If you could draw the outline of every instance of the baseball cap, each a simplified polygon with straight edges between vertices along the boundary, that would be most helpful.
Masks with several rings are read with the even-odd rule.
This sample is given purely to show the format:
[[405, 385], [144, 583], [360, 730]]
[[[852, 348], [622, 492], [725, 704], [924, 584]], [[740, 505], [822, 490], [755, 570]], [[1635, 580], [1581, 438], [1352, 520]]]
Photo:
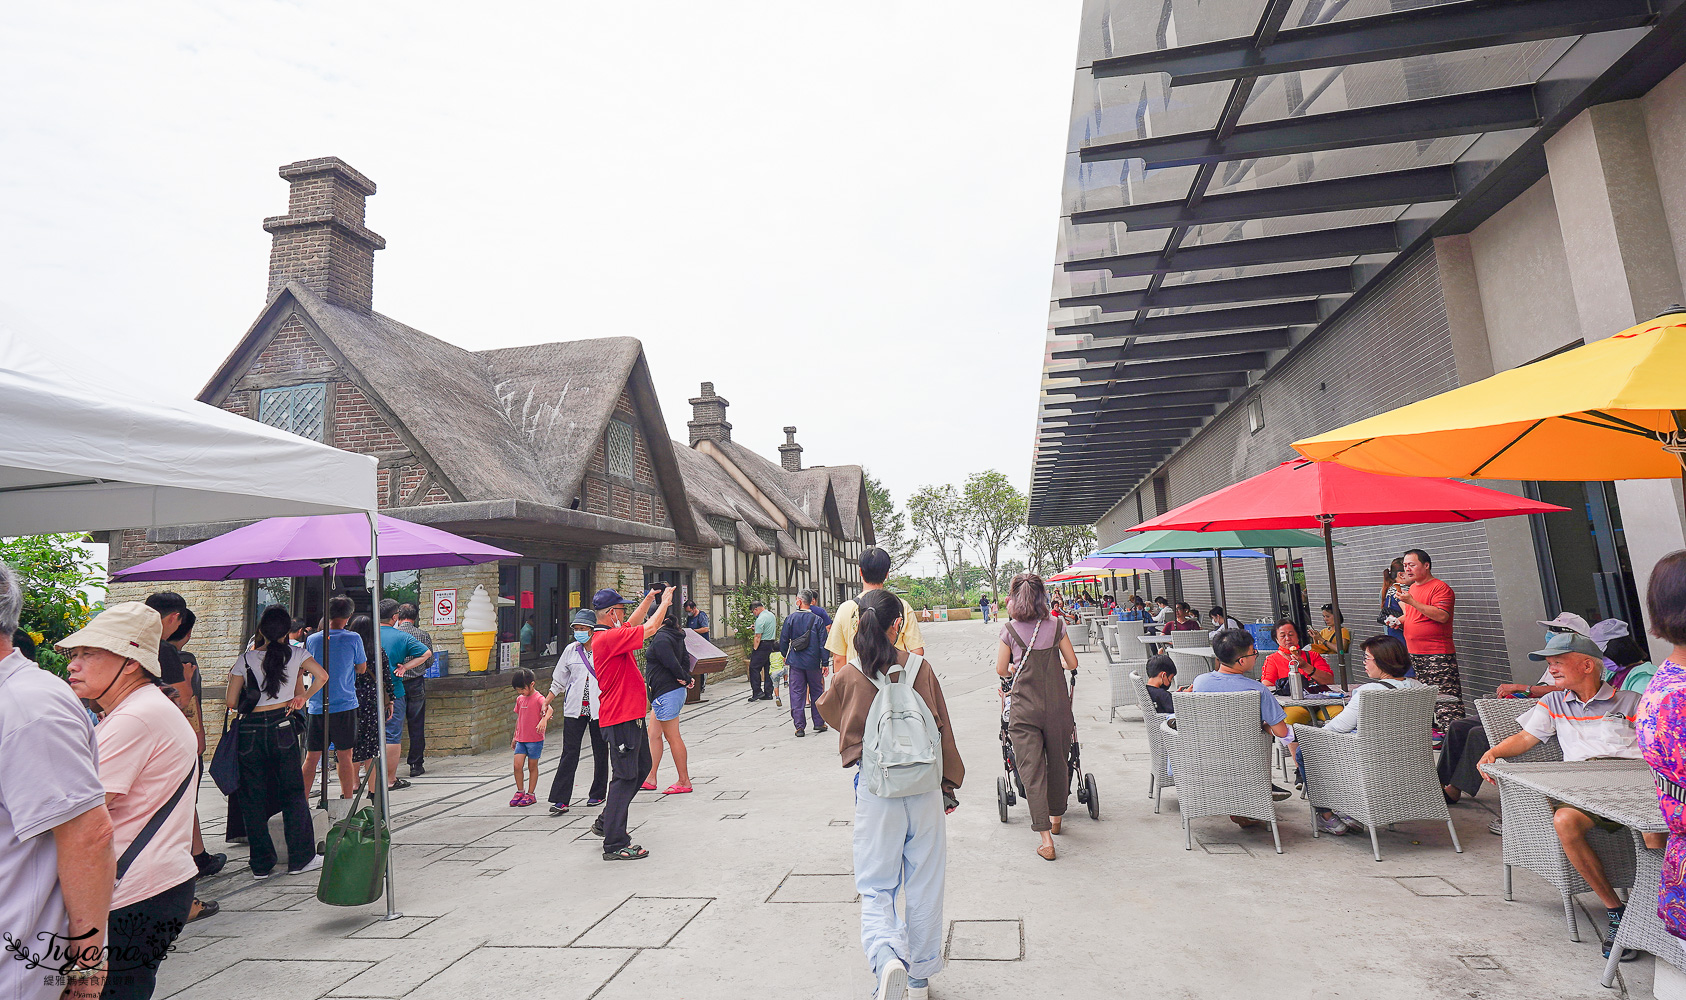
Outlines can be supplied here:
[[162, 618], [154, 609], [141, 602], [124, 602], [104, 610], [81, 629], [60, 640], [57, 645], [62, 648], [90, 647], [109, 651], [125, 658], [136, 660], [151, 677], [161, 677], [158, 652], [162, 637]]
[[630, 603], [613, 589], [605, 588], [596, 592], [593, 597], [591, 603], [593, 609], [600, 611], [619, 605]]
[[1538, 623], [1550, 629], [1565, 630], [1585, 636], [1591, 637], [1591, 628], [1585, 618], [1573, 613], [1565, 612], [1548, 621], [1539, 621]]
[[1587, 636], [1574, 632], [1559, 632], [1551, 635], [1544, 649], [1529, 653], [1529, 659], [1537, 661], [1570, 653], [1581, 653], [1602, 660], [1603, 656], [1602, 651], [1594, 641]]
[[1591, 626], [1589, 637], [1602, 649], [1614, 638], [1631, 635], [1630, 629], [1627, 623], [1618, 619], [1604, 619]]

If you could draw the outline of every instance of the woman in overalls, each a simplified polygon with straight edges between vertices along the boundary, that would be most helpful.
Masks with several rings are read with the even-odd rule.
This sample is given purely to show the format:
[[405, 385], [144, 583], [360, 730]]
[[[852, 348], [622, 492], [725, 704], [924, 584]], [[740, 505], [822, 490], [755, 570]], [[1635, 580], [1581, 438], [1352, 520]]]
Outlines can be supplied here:
[[1037, 853], [1049, 862], [1057, 858], [1052, 836], [1060, 833], [1060, 825], [1069, 797], [1067, 762], [1074, 729], [1070, 691], [1061, 667], [1076, 673], [1077, 657], [1062, 621], [1050, 613], [1045, 586], [1040, 576], [1024, 572], [1013, 579], [1008, 598], [1008, 620], [1002, 628], [996, 667], [998, 675], [1011, 678], [1008, 735], [1032, 820], [1032, 829], [1042, 837]]

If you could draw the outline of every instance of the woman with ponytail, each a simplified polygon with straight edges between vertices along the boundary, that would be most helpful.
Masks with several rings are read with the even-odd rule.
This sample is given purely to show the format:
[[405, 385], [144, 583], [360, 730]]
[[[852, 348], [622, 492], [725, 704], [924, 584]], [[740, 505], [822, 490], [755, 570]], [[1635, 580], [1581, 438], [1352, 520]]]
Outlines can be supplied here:
[[[919, 1000], [928, 996], [928, 978], [943, 968], [943, 900], [946, 859], [946, 815], [959, 805], [952, 792], [961, 785], [964, 772], [935, 670], [918, 654], [895, 648], [904, 623], [901, 600], [883, 589], [874, 589], [854, 598], [860, 611], [853, 645], [856, 658], [834, 673], [832, 685], [816, 704], [823, 718], [838, 734], [843, 767], [857, 769], [854, 778], [853, 856], [857, 890], [861, 898], [863, 950], [879, 983], [877, 997], [883, 1000], [905, 996]], [[933, 715], [941, 736], [941, 789], [897, 797], [879, 797], [858, 780], [868, 717], [882, 680], [899, 680], [904, 672], [913, 672], [913, 691]], [[905, 898], [905, 918], [897, 914], [897, 896]]]
[[242, 715], [239, 738], [239, 786], [233, 799], [244, 820], [254, 878], [269, 878], [278, 856], [267, 823], [273, 813], [282, 812], [288, 852], [288, 873], [296, 873], [320, 868], [301, 767], [302, 720], [297, 713], [305, 706], [307, 692], [327, 683], [327, 673], [303, 648], [290, 645], [291, 615], [280, 605], [270, 605], [260, 616], [255, 648], [244, 653], [229, 674], [226, 698], [228, 710]]

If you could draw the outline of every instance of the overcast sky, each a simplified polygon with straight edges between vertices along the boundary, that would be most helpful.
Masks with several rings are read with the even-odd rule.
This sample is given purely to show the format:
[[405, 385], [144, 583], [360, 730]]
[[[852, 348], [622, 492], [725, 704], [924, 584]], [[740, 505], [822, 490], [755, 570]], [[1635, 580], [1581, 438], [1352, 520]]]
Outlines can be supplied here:
[[148, 392], [193, 396], [262, 308], [269, 241], [260, 220], [286, 212], [281, 163], [335, 154], [378, 182], [367, 223], [389, 243], [376, 257], [375, 309], [468, 349], [621, 334], [643, 340], [672, 436], [684, 440], [689, 398], [705, 378], [730, 400], [735, 439], [775, 459], [783, 425], [796, 424], [810, 464], [865, 463], [903, 500], [916, 488], [994, 466], [1027, 488], [1080, 2], [747, 3], [353, 4], [144, 2], [10, 5], [0, 15], [0, 233], [0, 321], [64, 357], [128, 376]]

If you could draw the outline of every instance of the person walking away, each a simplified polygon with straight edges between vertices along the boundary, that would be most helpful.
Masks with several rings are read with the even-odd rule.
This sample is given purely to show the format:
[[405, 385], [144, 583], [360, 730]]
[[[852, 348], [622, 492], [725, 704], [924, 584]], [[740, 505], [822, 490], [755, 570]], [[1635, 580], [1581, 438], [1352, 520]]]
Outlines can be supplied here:
[[777, 627], [775, 616], [761, 601], [755, 600], [749, 609], [755, 614], [752, 630], [748, 670], [752, 691], [748, 701], [769, 700], [774, 699], [774, 687], [771, 675], [771, 656], [776, 647]]
[[1042, 837], [1037, 853], [1050, 862], [1057, 858], [1052, 837], [1060, 832], [1069, 797], [1066, 763], [1073, 736], [1071, 693], [1061, 667], [1075, 675], [1079, 663], [1062, 621], [1050, 615], [1044, 583], [1038, 574], [1021, 572], [1009, 585], [1008, 620], [1001, 630], [995, 670], [1000, 677], [1011, 677], [1008, 735], [1032, 820], [1032, 829]]
[[1442, 695], [1455, 700], [1436, 703], [1434, 728], [1442, 734], [1453, 719], [1464, 717], [1460, 674], [1453, 639], [1453, 620], [1455, 593], [1451, 587], [1433, 575], [1431, 559], [1423, 549], [1409, 549], [1401, 558], [1409, 588], [1395, 586], [1395, 593], [1403, 607], [1402, 629], [1417, 679], [1427, 685], [1437, 687]]
[[660, 627], [669, 611], [674, 590], [665, 588], [653, 617], [648, 613], [658, 594], [652, 588], [628, 618], [624, 599], [612, 589], [598, 590], [591, 603], [597, 614], [597, 630], [592, 639], [592, 659], [602, 699], [598, 717], [609, 749], [611, 775], [606, 802], [591, 831], [605, 838], [603, 860], [638, 860], [648, 857], [648, 851], [632, 843], [626, 829], [629, 807], [651, 765], [645, 719], [648, 709], [645, 682], [634, 655]]
[[1404, 635], [1402, 624], [1404, 610], [1395, 589], [1403, 574], [1403, 558], [1395, 558], [1383, 571], [1383, 586], [1380, 600], [1381, 610], [1378, 621], [1386, 630], [1387, 634], [1404, 642]]
[[[16, 952], [0, 957], [0, 998], [21, 1000], [98, 1000], [105, 983], [104, 947], [116, 864], [112, 825], [98, 771], [96, 735], [88, 714], [66, 683], [26, 658], [14, 645], [24, 597], [14, 570], [0, 561], [0, 759], [6, 762], [0, 770], [0, 925], [30, 956], [44, 959], [34, 968]], [[68, 941], [63, 955], [45, 955], [46, 943]]]
[[563, 697], [563, 743], [562, 754], [549, 792], [550, 816], [560, 816], [568, 812], [580, 755], [582, 738], [589, 733], [593, 759], [593, 779], [588, 792], [587, 807], [599, 806], [606, 796], [609, 768], [607, 748], [599, 724], [600, 695], [592, 665], [590, 648], [597, 620], [594, 612], [583, 610], [575, 613], [571, 624], [573, 641], [565, 648], [553, 673], [549, 696], [552, 704], [557, 697]]
[[281, 605], [269, 605], [259, 617], [257, 649], [244, 652], [230, 670], [226, 682], [225, 711], [241, 716], [238, 733], [239, 785], [231, 801], [243, 816], [249, 844], [249, 866], [254, 879], [269, 878], [278, 858], [268, 825], [270, 815], [281, 812], [288, 855], [288, 875], [319, 869], [323, 861], [315, 853], [315, 840], [303, 772], [300, 766], [301, 720], [297, 713], [306, 703], [307, 680], [313, 687], [327, 683], [327, 673], [303, 648], [292, 646], [289, 640], [290, 613]]
[[513, 768], [516, 791], [509, 803], [510, 807], [525, 807], [535, 803], [539, 763], [542, 754], [546, 727], [551, 716], [551, 707], [547, 698], [535, 690], [535, 674], [528, 668], [520, 667], [511, 672], [511, 684], [516, 696], [513, 710], [516, 717], [515, 731], [512, 738]]
[[373, 617], [360, 614], [350, 620], [348, 630], [357, 636], [365, 656], [365, 669], [357, 674], [355, 682], [358, 701], [357, 718], [357, 737], [352, 756], [356, 777], [360, 782], [367, 771], [372, 795], [381, 785], [374, 775], [384, 729], [384, 722], [388, 715], [380, 701], [373, 667], [377, 640]]
[[410, 787], [409, 781], [397, 778], [397, 770], [403, 756], [401, 742], [408, 715], [407, 706], [412, 675], [424, 672], [433, 657], [430, 647], [419, 639], [397, 627], [401, 604], [394, 599], [382, 599], [379, 609], [381, 625], [378, 634], [387, 675], [390, 700], [384, 730], [386, 742], [385, 778], [389, 791]]
[[[418, 670], [411, 671], [405, 679], [405, 721], [409, 743], [408, 754], [409, 778], [421, 777], [425, 772], [426, 671], [428, 667], [424, 666]], [[417, 606], [405, 602], [399, 607], [396, 627], [425, 646], [431, 654], [433, 647], [430, 634], [419, 628]], [[430, 654], [428, 665], [433, 661]]]
[[[329, 680], [313, 689], [306, 707], [309, 724], [309, 737], [303, 773], [306, 787], [310, 786], [320, 758], [329, 743], [334, 746], [342, 798], [352, 798], [356, 785], [353, 751], [358, 739], [358, 700], [355, 677], [366, 672], [367, 657], [361, 637], [345, 628], [354, 609], [352, 599], [341, 594], [328, 600], [326, 628], [310, 634], [305, 641], [306, 653], [325, 668]], [[324, 634], [329, 636], [329, 659], [324, 663], [322, 652]], [[330, 713], [324, 718], [324, 691]]]
[[[861, 907], [862, 946], [878, 984], [876, 1000], [894, 1000], [904, 995], [916, 1000], [926, 1000], [929, 978], [943, 969], [943, 902], [946, 873], [946, 815], [959, 806], [954, 793], [963, 783], [964, 768], [934, 665], [897, 645], [905, 603], [880, 588], [864, 592], [856, 599], [853, 667], [839, 670], [818, 704], [823, 718], [838, 734], [842, 767], [857, 769], [854, 779], [853, 863]], [[897, 731], [896, 723], [874, 713], [874, 705], [891, 699], [887, 687], [910, 682], [922, 722], [937, 729], [941, 748], [926, 751], [941, 764], [931, 788], [900, 795], [878, 794], [909, 789], [883, 787], [875, 774], [861, 774], [862, 758], [882, 762], [884, 730]]]
[[828, 731], [816, 704], [825, 687], [824, 668], [826, 661], [824, 646], [826, 631], [822, 619], [812, 610], [818, 596], [813, 590], [803, 590], [798, 596], [798, 610], [786, 618], [779, 635], [778, 648], [784, 658], [789, 675], [791, 713], [796, 738], [805, 737], [805, 708], [810, 712], [816, 733]]
[[[677, 781], [665, 790], [664, 794], [681, 794], [693, 791], [688, 766], [688, 752], [680, 733], [679, 717], [689, 690], [694, 683], [690, 670], [691, 658], [685, 647], [685, 630], [676, 617], [667, 617], [649, 639], [646, 649], [646, 680], [651, 709], [651, 718], [648, 735], [651, 764], [641, 788], [655, 791], [664, 742], [671, 750], [677, 773]], [[664, 585], [659, 583], [655, 587], [661, 591]]]
[[107, 935], [107, 976], [102, 995], [109, 1000], [148, 1000], [155, 990], [157, 970], [189, 916], [197, 870], [190, 850], [199, 768], [194, 735], [182, 714], [163, 691], [156, 652], [162, 640], [162, 619], [150, 606], [127, 601], [106, 609], [81, 629], [59, 643], [70, 651], [69, 683], [75, 695], [98, 704], [104, 715], [96, 727], [98, 768], [112, 822], [117, 863]]
[[[1637, 742], [1644, 758], [1655, 773], [1658, 805], [1668, 830], [1656, 911], [1673, 937], [1686, 939], [1686, 549], [1666, 555], [1653, 566], [1647, 587], [1646, 608], [1653, 635], [1673, 647], [1643, 693], [1636, 717]], [[1652, 903], [1647, 899], [1638, 902], [1647, 907]]]
[[[856, 657], [854, 642], [859, 611], [859, 597], [842, 603], [838, 608], [826, 642], [826, 651], [831, 654], [833, 676]], [[874, 547], [863, 550], [859, 558], [859, 571], [863, 586], [862, 597], [873, 591], [882, 590], [892, 564], [891, 556], [883, 548]], [[912, 607], [904, 600], [899, 598], [904, 626], [897, 632], [896, 647], [900, 651], [914, 653], [922, 657], [924, 653], [922, 634]]]

